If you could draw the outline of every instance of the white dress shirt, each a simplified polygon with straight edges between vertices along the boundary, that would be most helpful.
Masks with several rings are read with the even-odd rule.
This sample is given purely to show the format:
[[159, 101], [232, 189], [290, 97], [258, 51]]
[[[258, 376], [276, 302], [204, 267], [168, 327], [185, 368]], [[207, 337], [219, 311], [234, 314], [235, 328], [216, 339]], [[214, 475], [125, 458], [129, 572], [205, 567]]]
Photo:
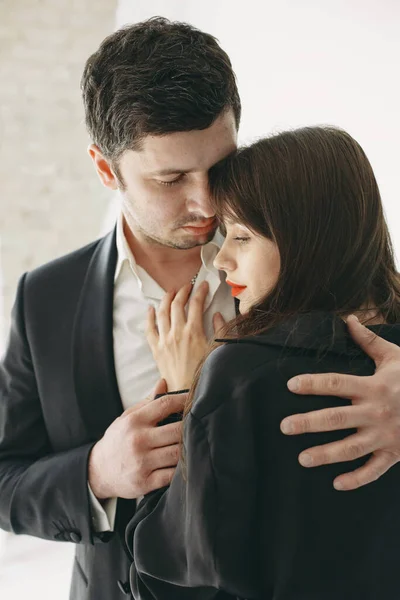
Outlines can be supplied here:
[[[157, 309], [165, 292], [144, 269], [137, 265], [124, 235], [122, 213], [117, 220], [116, 242], [118, 254], [114, 282], [113, 329], [113, 344], [116, 375], [120, 394], [124, 410], [147, 397], [151, 393], [159, 379], [160, 375], [145, 335], [148, 306], [152, 305]], [[223, 242], [222, 234], [217, 231], [212, 241], [201, 247], [201, 256], [202, 264], [195, 283], [194, 292], [205, 279], [210, 285], [204, 308], [204, 327], [208, 339], [212, 339], [214, 335], [212, 319], [215, 312], [220, 312], [227, 322], [235, 316], [234, 302], [229, 287], [225, 284], [224, 275], [213, 266], [213, 261]], [[115, 517], [117, 499], [113, 498], [104, 502], [102, 506], [88, 486], [92, 506], [93, 524], [94, 531], [108, 531], [113, 529]]]

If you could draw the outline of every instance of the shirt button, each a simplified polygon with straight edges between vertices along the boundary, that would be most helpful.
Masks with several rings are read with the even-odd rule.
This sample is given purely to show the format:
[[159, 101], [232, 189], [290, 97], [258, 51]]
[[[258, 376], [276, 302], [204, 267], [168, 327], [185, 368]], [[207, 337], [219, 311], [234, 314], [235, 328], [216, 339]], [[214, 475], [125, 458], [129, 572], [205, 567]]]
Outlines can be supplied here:
[[75, 543], [77, 543], [81, 542], [82, 537], [80, 533], [76, 532], [70, 532], [69, 535], [71, 541]]

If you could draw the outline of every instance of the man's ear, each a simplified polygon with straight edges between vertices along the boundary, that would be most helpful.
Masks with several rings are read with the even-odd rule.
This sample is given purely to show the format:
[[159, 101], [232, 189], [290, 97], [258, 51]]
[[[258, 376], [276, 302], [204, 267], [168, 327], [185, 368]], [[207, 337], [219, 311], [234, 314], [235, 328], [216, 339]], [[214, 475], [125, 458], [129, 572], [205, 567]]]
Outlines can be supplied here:
[[103, 155], [98, 146], [92, 143], [88, 148], [88, 152], [90, 156], [93, 161], [95, 168], [101, 181], [104, 186], [112, 190], [118, 190], [118, 182], [109, 162]]

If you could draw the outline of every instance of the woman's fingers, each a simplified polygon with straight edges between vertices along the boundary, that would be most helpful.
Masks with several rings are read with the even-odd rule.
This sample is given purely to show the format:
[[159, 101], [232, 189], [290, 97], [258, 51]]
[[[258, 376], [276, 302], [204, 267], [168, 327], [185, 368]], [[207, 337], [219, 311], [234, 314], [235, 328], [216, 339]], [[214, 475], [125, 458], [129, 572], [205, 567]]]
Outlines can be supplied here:
[[203, 315], [205, 302], [209, 289], [209, 285], [207, 281], [203, 281], [199, 286], [195, 293], [191, 296], [189, 304], [187, 320], [188, 324], [190, 328], [197, 327], [195, 328], [203, 327]]
[[218, 312], [214, 314], [213, 319], [213, 323], [214, 333], [217, 338], [221, 334], [222, 330], [226, 323], [226, 322], [224, 318], [221, 313]]
[[171, 304], [171, 315], [170, 319], [171, 323], [171, 329], [178, 331], [182, 330], [186, 323], [185, 307], [188, 301], [191, 292], [193, 287], [191, 283], [189, 283], [181, 288], [176, 295], [173, 300]]
[[150, 305], [148, 309], [146, 328], [146, 337], [151, 349], [153, 350], [154, 346], [158, 343], [159, 335], [156, 323], [156, 312], [153, 306]]
[[166, 293], [161, 302], [156, 314], [157, 316], [157, 322], [158, 330], [160, 337], [165, 338], [169, 332], [171, 327], [171, 305], [173, 300], [175, 296], [175, 291], [171, 291]]

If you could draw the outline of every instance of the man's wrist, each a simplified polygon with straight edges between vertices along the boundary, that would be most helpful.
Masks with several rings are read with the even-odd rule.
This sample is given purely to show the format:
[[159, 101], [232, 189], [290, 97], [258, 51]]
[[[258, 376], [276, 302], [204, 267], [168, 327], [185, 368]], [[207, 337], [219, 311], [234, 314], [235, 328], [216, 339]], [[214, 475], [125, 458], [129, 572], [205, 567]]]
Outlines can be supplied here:
[[89, 456], [88, 465], [88, 481], [90, 488], [95, 496], [99, 501], [102, 504], [113, 495], [109, 491], [102, 480], [101, 475], [97, 466], [99, 462], [98, 458], [99, 454], [99, 447], [97, 442], [93, 447]]

